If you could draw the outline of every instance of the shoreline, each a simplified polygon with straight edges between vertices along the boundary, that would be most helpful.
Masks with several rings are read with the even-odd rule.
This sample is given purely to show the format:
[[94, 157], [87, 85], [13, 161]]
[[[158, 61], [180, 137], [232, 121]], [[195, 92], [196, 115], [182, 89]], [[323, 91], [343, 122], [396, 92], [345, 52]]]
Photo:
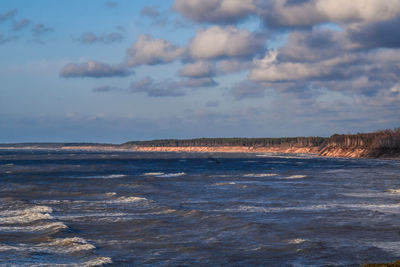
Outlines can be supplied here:
[[64, 146], [54, 147], [42, 146], [38, 145], [24, 146], [0, 146], [0, 150], [44, 150], [67, 151], [109, 152], [174, 152], [178, 153], [182, 152], [191, 153], [274, 153], [278, 154], [280, 153], [297, 155], [295, 154], [306, 154], [323, 157], [342, 158], [372, 158], [381, 159], [400, 160], [400, 155], [384, 155], [377, 157], [369, 156], [371, 150], [363, 148], [319, 147], [274, 146], [264, 147], [234, 146], [135, 146], [107, 145], [99, 145], [93, 146], [89, 145], [77, 146]]

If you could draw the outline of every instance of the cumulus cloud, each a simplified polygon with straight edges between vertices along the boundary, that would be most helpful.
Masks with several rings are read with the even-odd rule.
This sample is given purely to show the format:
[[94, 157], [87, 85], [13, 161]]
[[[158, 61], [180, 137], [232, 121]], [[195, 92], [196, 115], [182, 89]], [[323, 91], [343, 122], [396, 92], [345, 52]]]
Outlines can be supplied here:
[[317, 24], [328, 22], [343, 23], [351, 23], [353, 22], [368, 23], [389, 20], [400, 14], [400, 2], [396, 0], [388, 0], [384, 1], [378, 0], [311, 0], [300, 1], [278, 0], [271, 0], [269, 1], [260, 1], [261, 5], [258, 10], [259, 14], [264, 20], [267, 25], [272, 26], [311, 26]]
[[188, 77], [199, 78], [213, 76], [215, 72], [214, 67], [210, 62], [204, 61], [199, 61], [194, 63], [190, 63], [186, 65], [179, 71], [179, 75], [184, 77]]
[[81, 35], [78, 39], [79, 42], [83, 44], [89, 44], [100, 43], [107, 44], [116, 42], [120, 42], [123, 38], [122, 34], [115, 32], [98, 35], [95, 34], [90, 32], [85, 32], [81, 34]]
[[1, 23], [9, 19], [12, 19], [17, 13], [17, 9], [12, 9], [3, 14], [0, 14], [0, 23]]
[[231, 26], [226, 27], [214, 26], [203, 30], [198, 30], [195, 37], [192, 40], [189, 45], [190, 54], [193, 58], [202, 59], [207, 59], [227, 57], [246, 57], [255, 55], [264, 49], [264, 39], [246, 30], [241, 30]]
[[400, 31], [398, 30], [400, 27], [400, 17], [395, 17], [397, 18], [386, 21], [381, 22], [358, 25], [348, 28], [347, 35], [352, 42], [356, 44], [358, 48], [400, 48]]
[[140, 13], [142, 16], [146, 16], [152, 18], [156, 18], [160, 16], [160, 12], [158, 11], [158, 7], [154, 6], [146, 6], [142, 8]]
[[185, 53], [185, 49], [181, 47], [173, 45], [168, 41], [161, 39], [154, 39], [151, 35], [141, 34], [137, 39], [127, 50], [127, 56], [126, 61], [129, 66], [135, 66], [148, 64], [149, 65], [161, 64], [165, 63], [169, 63], [181, 57]]
[[71, 78], [82, 77], [80, 78], [87, 77], [95, 78], [112, 77], [124, 77], [129, 75], [134, 72], [128, 70], [125, 66], [121, 64], [117, 65], [110, 65], [105, 63], [93, 61], [90, 61], [85, 63], [79, 64], [75, 64], [71, 63], [64, 66], [60, 73], [60, 77]]
[[253, 0], [175, 0], [174, 5], [174, 9], [181, 13], [182, 15], [191, 19], [198, 22], [226, 23], [230, 23], [237, 22], [248, 17], [251, 13], [255, 11], [256, 7]]

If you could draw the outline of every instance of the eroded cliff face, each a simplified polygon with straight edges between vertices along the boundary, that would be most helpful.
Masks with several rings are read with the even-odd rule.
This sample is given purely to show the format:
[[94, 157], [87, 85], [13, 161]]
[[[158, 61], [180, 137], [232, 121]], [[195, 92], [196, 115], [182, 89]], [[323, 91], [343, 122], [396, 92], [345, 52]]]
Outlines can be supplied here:
[[350, 147], [346, 148], [336, 147], [331, 147], [327, 146], [322, 148], [321, 149], [319, 153], [320, 156], [334, 157], [338, 157], [359, 158], [366, 158], [370, 157], [370, 152], [368, 149], [362, 148]]
[[319, 150], [319, 147], [294, 147], [282, 146], [260, 147], [256, 147], [234, 146], [207, 146], [209, 147], [201, 146], [189, 146], [185, 147], [136, 147], [135, 150], [137, 151], [160, 152], [229, 152], [258, 153], [297, 153], [314, 154], [318, 154]]

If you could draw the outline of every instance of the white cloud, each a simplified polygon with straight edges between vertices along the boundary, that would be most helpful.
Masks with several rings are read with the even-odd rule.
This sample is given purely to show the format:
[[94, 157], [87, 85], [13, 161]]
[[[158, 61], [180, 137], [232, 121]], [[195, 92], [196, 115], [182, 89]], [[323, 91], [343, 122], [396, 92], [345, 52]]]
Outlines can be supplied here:
[[229, 23], [236, 22], [245, 18], [255, 10], [254, 0], [175, 0], [174, 4], [174, 8], [178, 11], [183, 15], [195, 21], [202, 22]]
[[193, 58], [202, 59], [208, 59], [224, 57], [239, 57], [252, 56], [258, 53], [264, 48], [264, 44], [263, 40], [247, 30], [240, 30], [233, 26], [225, 27], [214, 26], [204, 30], [198, 30], [196, 35], [189, 45], [190, 54]]
[[186, 65], [179, 71], [179, 75], [181, 76], [188, 77], [198, 77], [196, 78], [207, 77], [212, 76], [214, 73], [214, 69], [213, 65], [209, 62], [205, 61], [199, 61], [194, 63], [190, 63]]
[[146, 64], [151, 65], [167, 63], [171, 62], [181, 57], [184, 53], [185, 49], [178, 46], [173, 45], [168, 41], [161, 39], [154, 39], [151, 35], [141, 34], [137, 39], [127, 50], [127, 56], [126, 60], [128, 65], [131, 66], [145, 65]]

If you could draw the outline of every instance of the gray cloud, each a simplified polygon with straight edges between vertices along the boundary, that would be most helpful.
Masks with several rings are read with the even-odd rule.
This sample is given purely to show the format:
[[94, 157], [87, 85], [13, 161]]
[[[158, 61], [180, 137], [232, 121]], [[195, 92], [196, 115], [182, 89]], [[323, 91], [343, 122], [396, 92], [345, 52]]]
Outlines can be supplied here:
[[81, 34], [81, 35], [78, 39], [79, 42], [83, 44], [89, 44], [100, 43], [107, 44], [116, 42], [120, 42], [123, 38], [122, 34], [115, 32], [98, 35], [95, 34], [90, 32], [85, 32]]
[[232, 26], [224, 27], [214, 26], [203, 30], [198, 30], [195, 37], [191, 41], [189, 45], [189, 50], [191, 57], [199, 59], [207, 59], [227, 57], [246, 57], [253, 56], [264, 50], [264, 39], [246, 30], [241, 30]]
[[97, 78], [112, 77], [124, 77], [132, 74], [133, 72], [128, 70], [125, 66], [121, 64], [117, 65], [107, 65], [109, 64], [93, 61], [88, 61], [90, 62], [79, 64], [75, 64], [71, 63], [64, 66], [60, 73], [60, 77], [68, 78], [85, 77]]
[[152, 18], [156, 18], [160, 16], [160, 12], [158, 11], [158, 7], [156, 6], [146, 6], [142, 8], [140, 13], [142, 16], [146, 16]]
[[185, 77], [191, 77], [196, 78], [209, 77], [214, 75], [215, 73], [214, 65], [209, 62], [205, 61], [198, 61], [196, 62], [187, 64], [180, 70], [179, 71], [179, 75]]
[[174, 9], [181, 13], [182, 15], [191, 19], [195, 21], [200, 22], [222, 23], [224, 24], [237, 22], [246, 18], [253, 12], [255, 11], [256, 7], [253, 0], [175, 0], [174, 5]]
[[35, 24], [32, 28], [32, 32], [36, 35], [41, 35], [46, 33], [49, 32], [53, 31], [53, 29], [46, 26], [42, 24]]
[[352, 27], [347, 31], [348, 36], [350, 40], [358, 45], [358, 48], [400, 48], [400, 17], [395, 18], [387, 21], [365, 24]]
[[0, 14], [0, 23], [1, 23], [9, 19], [12, 19], [17, 13], [17, 9], [12, 9], [3, 14]]
[[124, 91], [121, 89], [116, 87], [105, 85], [106, 86], [102, 86], [93, 88], [92, 92], [102, 93], [116, 91]]
[[182, 87], [191, 88], [213, 87], [214, 87], [218, 85], [216, 81], [211, 78], [207, 77], [202, 77], [204, 78], [195, 78], [185, 79], [181, 81], [180, 81], [179, 85]]
[[185, 94], [180, 85], [176, 82], [168, 80], [165, 80], [161, 82], [155, 82], [151, 77], [147, 77], [137, 82], [130, 83], [129, 91], [133, 93], [146, 93], [150, 97], [175, 97], [184, 96]]
[[260, 83], [258, 83], [250, 81], [243, 81], [235, 84], [231, 89], [229, 93], [233, 96], [238, 100], [241, 100], [245, 98], [254, 98], [263, 97], [265, 93], [266, 87]]
[[326, 22], [345, 23], [368, 23], [388, 20], [392, 19], [400, 14], [400, 2], [396, 0], [389, 0], [385, 1], [377, 0], [354, 0], [350, 1], [344, 0], [318, 0], [298, 1], [276, 0], [259, 1], [260, 4], [257, 9], [259, 14], [268, 26], [282, 26], [286, 27], [305, 26], [310, 26]]
[[178, 46], [173, 45], [168, 41], [161, 39], [155, 39], [149, 35], [141, 34], [137, 39], [127, 50], [127, 56], [126, 61], [129, 66], [133, 66], [144, 65], [146, 64], [151, 65], [169, 63], [175, 60], [180, 58], [185, 53], [185, 49]]
[[14, 22], [12, 29], [12, 30], [16, 31], [20, 30], [24, 28], [30, 24], [30, 20], [25, 18], [23, 19], [22, 19], [18, 21]]

